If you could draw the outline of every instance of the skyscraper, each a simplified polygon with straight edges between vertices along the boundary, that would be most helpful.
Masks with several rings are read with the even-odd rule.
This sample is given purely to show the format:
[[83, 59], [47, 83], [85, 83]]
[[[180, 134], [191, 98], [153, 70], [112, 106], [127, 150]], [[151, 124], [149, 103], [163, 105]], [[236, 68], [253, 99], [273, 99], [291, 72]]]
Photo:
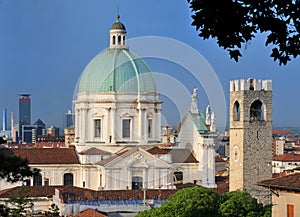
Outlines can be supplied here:
[[7, 129], [7, 111], [5, 107], [3, 110], [3, 129], [1, 130], [6, 131]]
[[19, 141], [21, 142], [23, 141], [22, 136], [22, 126], [25, 125], [30, 125], [31, 123], [31, 101], [30, 94], [20, 94], [19, 97]]
[[64, 122], [64, 126], [65, 124], [64, 128], [69, 128], [74, 125], [73, 121], [74, 117], [74, 115], [71, 110], [68, 110], [66, 114], [65, 113]]

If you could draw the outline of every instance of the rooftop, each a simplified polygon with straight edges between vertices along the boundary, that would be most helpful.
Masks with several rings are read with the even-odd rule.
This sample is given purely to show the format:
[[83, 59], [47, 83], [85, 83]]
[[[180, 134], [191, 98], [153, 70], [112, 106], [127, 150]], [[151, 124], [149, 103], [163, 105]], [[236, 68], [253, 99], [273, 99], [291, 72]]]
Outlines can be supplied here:
[[299, 155], [292, 153], [288, 153], [281, 155], [273, 158], [273, 161], [291, 162], [299, 162], [300, 160], [300, 155]]
[[289, 175], [271, 179], [265, 180], [258, 182], [258, 185], [265, 187], [270, 187], [274, 189], [291, 190], [295, 191], [300, 192], [300, 173], [294, 173], [296, 174]]
[[11, 156], [15, 155], [28, 160], [29, 164], [80, 164], [78, 157], [75, 150], [74, 149], [64, 148], [10, 148], [12, 149], [6, 148], [0, 148], [0, 154], [6, 155], [7, 156]]

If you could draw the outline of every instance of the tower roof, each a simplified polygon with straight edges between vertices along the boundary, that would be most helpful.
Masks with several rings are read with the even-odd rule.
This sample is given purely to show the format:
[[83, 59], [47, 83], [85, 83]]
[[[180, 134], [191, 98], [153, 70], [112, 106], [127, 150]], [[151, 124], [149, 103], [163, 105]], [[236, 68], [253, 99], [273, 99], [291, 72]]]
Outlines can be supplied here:
[[120, 15], [119, 14], [116, 16], [117, 20], [114, 24], [113, 23], [110, 29], [111, 30], [122, 30], [126, 31], [125, 25], [122, 23], [121, 23], [119, 19], [120, 19]]

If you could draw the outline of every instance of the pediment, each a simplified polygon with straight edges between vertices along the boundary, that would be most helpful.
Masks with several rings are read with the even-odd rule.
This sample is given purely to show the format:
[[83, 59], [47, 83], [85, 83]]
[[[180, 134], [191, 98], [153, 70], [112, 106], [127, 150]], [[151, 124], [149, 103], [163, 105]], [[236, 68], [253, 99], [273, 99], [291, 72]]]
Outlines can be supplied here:
[[105, 167], [122, 168], [126, 167], [129, 168], [148, 168], [152, 167], [163, 168], [170, 168], [170, 165], [151, 154], [144, 150], [145, 149], [137, 148], [132, 148], [132, 149], [105, 165]]

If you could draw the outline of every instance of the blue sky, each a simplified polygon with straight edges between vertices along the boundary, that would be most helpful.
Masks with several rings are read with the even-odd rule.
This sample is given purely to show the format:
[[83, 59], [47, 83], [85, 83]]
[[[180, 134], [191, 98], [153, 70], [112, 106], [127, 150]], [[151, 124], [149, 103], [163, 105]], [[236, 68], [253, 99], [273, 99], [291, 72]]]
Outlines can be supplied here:
[[[172, 38], [187, 44], [203, 55], [213, 68], [222, 85], [227, 102], [229, 98], [229, 81], [233, 79], [248, 78], [273, 79], [273, 126], [300, 126], [300, 103], [298, 95], [300, 72], [300, 59], [293, 60], [286, 66], [280, 66], [269, 57], [271, 48], [264, 47], [264, 35], [257, 35], [256, 39], [243, 48], [243, 58], [237, 63], [229, 59], [228, 54], [217, 46], [214, 40], [203, 40], [197, 36], [195, 28], [191, 26], [191, 13], [186, 1], [165, 0], [161, 1], [145, 1], [131, 0], [125, 1], [105, 0], [0, 0], [0, 64], [1, 86], [0, 109], [7, 108], [8, 115], [13, 109], [18, 117], [18, 93], [32, 93], [32, 123], [39, 118], [49, 125], [62, 126], [64, 113], [72, 107], [73, 92], [77, 81], [81, 73], [92, 58], [107, 47], [109, 43], [109, 29], [115, 19], [117, 5], [120, 9], [121, 20], [127, 27], [127, 38], [146, 36], [160, 36]], [[152, 69], [166, 71], [171, 74], [184, 69], [163, 63], [158, 63], [150, 59], [149, 64]], [[203, 110], [208, 102], [200, 95], [199, 105]], [[173, 103], [167, 103], [163, 108], [167, 109]], [[168, 121], [172, 124], [176, 123], [176, 118]], [[183, 75], [182, 79], [189, 83], [188, 79]], [[194, 87], [192, 83], [190, 90]]]

